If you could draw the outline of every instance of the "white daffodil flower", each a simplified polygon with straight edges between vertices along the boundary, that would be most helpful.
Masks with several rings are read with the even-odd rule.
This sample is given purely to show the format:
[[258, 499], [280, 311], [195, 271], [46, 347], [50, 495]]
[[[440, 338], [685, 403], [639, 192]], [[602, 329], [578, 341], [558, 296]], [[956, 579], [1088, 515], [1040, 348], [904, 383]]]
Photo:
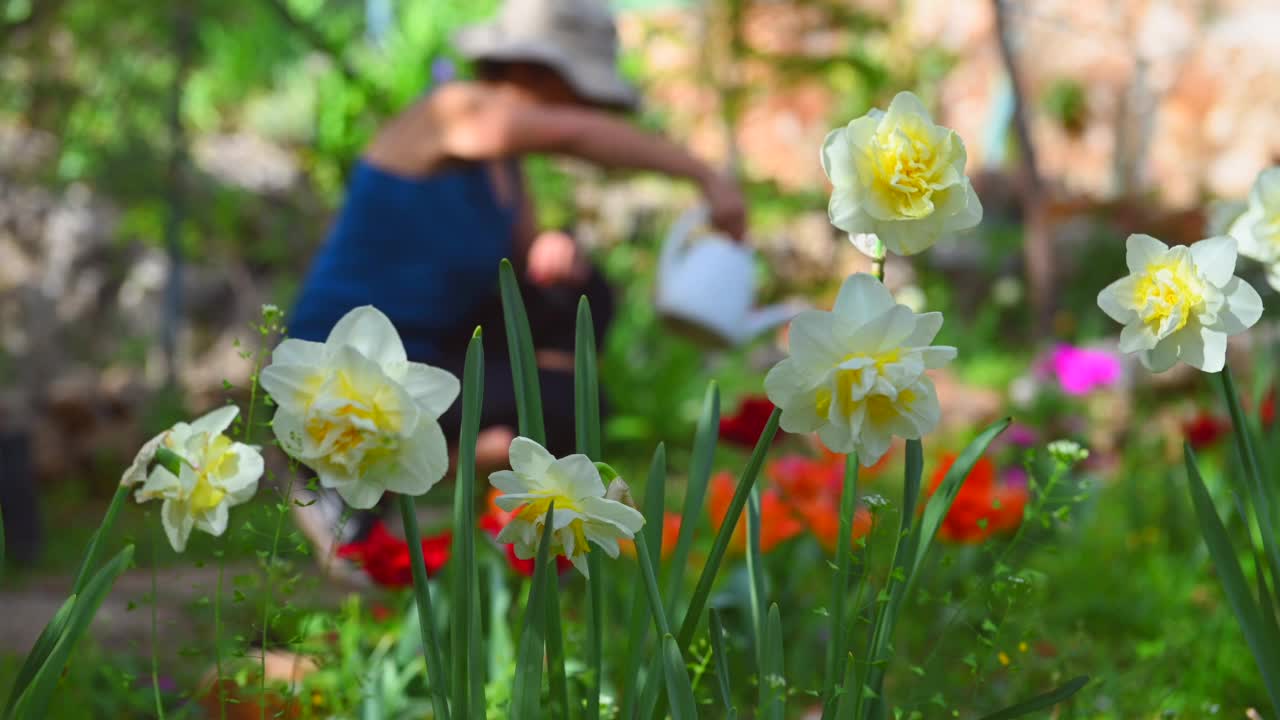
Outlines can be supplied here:
[[244, 503], [253, 497], [264, 470], [264, 460], [256, 448], [231, 440], [223, 433], [238, 414], [238, 407], [228, 406], [214, 411], [189, 424], [179, 423], [145, 445], [125, 479], [131, 484], [139, 466], [144, 473], [161, 446], [174, 454], [180, 461], [177, 474], [162, 464], [155, 464], [135, 494], [136, 501], [162, 500], [161, 519], [166, 534], [175, 551], [183, 553], [192, 529], [198, 529], [215, 536], [221, 535], [227, 527], [229, 508]]
[[807, 311], [797, 316], [790, 325], [790, 356], [771, 369], [764, 381], [768, 398], [781, 409], [781, 429], [795, 433], [817, 432], [822, 442], [835, 453], [857, 452], [864, 467], [875, 464], [889, 449], [893, 436], [916, 440], [935, 428], [941, 416], [935, 387], [924, 371], [945, 365], [957, 355], [954, 347], [930, 345], [944, 321], [940, 312], [918, 314], [895, 302], [888, 290], [870, 274], [856, 274], [845, 280], [831, 312]]
[[1260, 262], [1266, 267], [1268, 284], [1280, 291], [1280, 165], [1263, 171], [1254, 183], [1249, 196], [1247, 208], [1231, 225], [1228, 234], [1237, 240], [1240, 254]]
[[954, 130], [934, 124], [928, 111], [915, 95], [904, 91], [895, 97], [886, 112], [876, 109], [827, 134], [821, 153], [822, 165], [833, 187], [828, 213], [832, 224], [850, 234], [851, 241], [864, 253], [874, 254], [877, 244], [867, 238], [873, 233], [888, 251], [902, 255], [917, 254], [932, 246], [943, 234], [975, 227], [982, 220], [982, 206], [965, 172], [966, 154], [963, 142]]
[[1217, 372], [1223, 369], [1228, 336], [1242, 332], [1257, 322], [1262, 312], [1261, 299], [1252, 286], [1233, 275], [1237, 258], [1236, 241], [1230, 237], [1214, 237], [1186, 246], [1170, 247], [1149, 235], [1133, 234], [1127, 239], [1127, 264], [1130, 274], [1114, 282], [1099, 293], [1098, 305], [1108, 316], [1124, 325], [1119, 345], [1123, 352], [1136, 354], [1143, 365], [1153, 372], [1164, 372], [1180, 360], [1204, 372]]
[[403, 343], [389, 319], [372, 306], [353, 309], [336, 324], [324, 344], [287, 338], [274, 350], [271, 364], [261, 372], [261, 384], [279, 406], [271, 425], [285, 452], [317, 472], [321, 485], [336, 490], [351, 507], [372, 508], [387, 490], [415, 496], [424, 494], [440, 480], [448, 468], [447, 444], [437, 418], [452, 404], [459, 392], [459, 380], [448, 371], [408, 360]]
[[511, 469], [492, 473], [489, 482], [504, 494], [495, 499], [499, 508], [515, 514], [495, 539], [500, 544], [512, 543], [518, 558], [527, 559], [536, 556], [548, 509], [554, 503], [551, 556], [565, 555], [584, 576], [589, 575], [587, 563], [588, 543], [594, 543], [611, 557], [618, 557], [620, 540], [632, 540], [644, 525], [644, 517], [635, 509], [610, 497], [627, 496], [625, 482], [614, 480], [607, 495], [598, 467], [585, 455], [577, 454], [558, 459], [536, 442], [524, 437], [516, 437], [509, 449]]

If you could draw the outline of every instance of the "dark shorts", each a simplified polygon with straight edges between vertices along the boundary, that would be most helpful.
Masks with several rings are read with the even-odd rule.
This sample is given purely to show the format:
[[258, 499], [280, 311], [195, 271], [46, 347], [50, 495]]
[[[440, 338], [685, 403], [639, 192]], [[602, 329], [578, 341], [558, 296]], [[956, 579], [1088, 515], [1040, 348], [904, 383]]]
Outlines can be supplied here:
[[[535, 350], [559, 350], [572, 355], [575, 349], [576, 318], [579, 299], [585, 294], [590, 304], [597, 347], [599, 351], [614, 311], [611, 290], [598, 270], [593, 268], [591, 276], [583, 288], [544, 288], [522, 281], [521, 287]], [[481, 428], [505, 425], [518, 432], [515, 392], [500, 296], [494, 295], [472, 314], [466, 327], [483, 327], [484, 377]], [[541, 369], [539, 377], [548, 450], [558, 457], [575, 452], [574, 385], [573, 372]], [[450, 341], [433, 363], [462, 378], [464, 369], [466, 346], [471, 336], [469, 332], [458, 342]], [[461, 397], [439, 420], [451, 446], [456, 444], [461, 425]]]

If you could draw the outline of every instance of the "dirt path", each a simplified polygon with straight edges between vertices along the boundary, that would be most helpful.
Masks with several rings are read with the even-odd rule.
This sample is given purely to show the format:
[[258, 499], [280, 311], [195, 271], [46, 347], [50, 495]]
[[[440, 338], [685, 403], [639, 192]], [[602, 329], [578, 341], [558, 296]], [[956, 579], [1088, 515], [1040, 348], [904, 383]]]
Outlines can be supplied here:
[[[24, 653], [28, 651], [45, 625], [69, 595], [72, 580], [69, 576], [27, 578], [16, 587], [0, 589], [0, 653]], [[195, 604], [203, 598], [212, 598], [216, 587], [217, 567], [209, 565], [199, 568], [188, 566], [163, 567], [158, 578], [157, 618], [159, 630], [171, 648], [192, 640], [197, 629], [211, 622], [208, 608]], [[147, 602], [151, 589], [151, 571], [145, 568], [127, 571], [120, 577], [96, 616], [91, 631], [94, 638], [107, 648], [125, 649], [146, 644], [151, 633], [151, 614]], [[309, 607], [334, 607], [349, 590], [324, 582], [318, 572], [308, 566], [300, 595]], [[244, 610], [234, 607], [234, 578], [239, 575], [256, 576], [261, 572], [256, 563], [241, 563], [226, 566], [223, 589], [224, 617]]]

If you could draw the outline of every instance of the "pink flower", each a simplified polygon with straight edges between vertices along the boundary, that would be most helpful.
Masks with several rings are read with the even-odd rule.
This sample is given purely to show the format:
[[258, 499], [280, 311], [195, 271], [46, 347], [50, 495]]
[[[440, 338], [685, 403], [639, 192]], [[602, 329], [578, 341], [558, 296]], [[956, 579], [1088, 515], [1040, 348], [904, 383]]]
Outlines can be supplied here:
[[1120, 380], [1122, 369], [1121, 359], [1113, 353], [1101, 350], [1081, 348], [1063, 344], [1057, 346], [1046, 360], [1044, 367], [1056, 377], [1063, 392], [1073, 396], [1085, 395], [1097, 389], [1112, 386]]

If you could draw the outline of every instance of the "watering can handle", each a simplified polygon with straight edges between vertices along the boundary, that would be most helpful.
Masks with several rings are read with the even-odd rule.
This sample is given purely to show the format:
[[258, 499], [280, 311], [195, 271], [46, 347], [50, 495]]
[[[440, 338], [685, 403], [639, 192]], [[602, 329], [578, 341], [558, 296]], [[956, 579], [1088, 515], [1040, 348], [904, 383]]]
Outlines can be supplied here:
[[706, 223], [709, 217], [709, 209], [703, 205], [697, 205], [685, 211], [673, 224], [664, 243], [659, 260], [659, 266], [664, 276], [668, 275], [672, 272], [677, 256], [681, 254], [687, 245], [691, 235], [696, 228]]

